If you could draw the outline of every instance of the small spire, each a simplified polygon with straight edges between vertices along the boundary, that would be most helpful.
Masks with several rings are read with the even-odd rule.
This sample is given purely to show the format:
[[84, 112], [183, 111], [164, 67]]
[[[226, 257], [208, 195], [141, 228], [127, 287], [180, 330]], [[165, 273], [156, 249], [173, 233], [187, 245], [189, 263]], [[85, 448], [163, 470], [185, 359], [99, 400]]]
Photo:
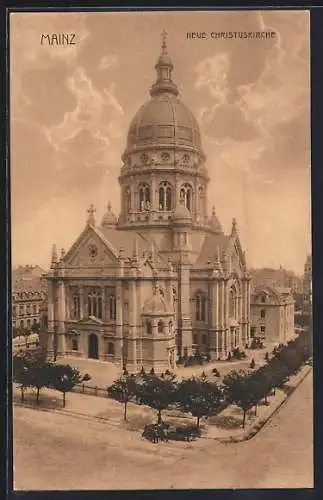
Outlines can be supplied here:
[[61, 251], [61, 260], [64, 259], [66, 253], [64, 248], [62, 248]]
[[93, 205], [92, 203], [87, 211], [88, 215], [87, 224], [91, 226], [95, 226], [95, 219], [94, 215], [96, 211], [96, 210]]
[[53, 244], [52, 249], [51, 266], [52, 267], [54, 267], [58, 260], [58, 257], [56, 244]]
[[167, 55], [167, 38], [168, 34], [166, 30], [164, 29], [161, 34], [161, 38], [162, 42], [161, 46], [162, 48], [162, 53], [163, 55]]
[[232, 225], [231, 234], [232, 236], [237, 234], [237, 222], [235, 218], [233, 218], [232, 221]]

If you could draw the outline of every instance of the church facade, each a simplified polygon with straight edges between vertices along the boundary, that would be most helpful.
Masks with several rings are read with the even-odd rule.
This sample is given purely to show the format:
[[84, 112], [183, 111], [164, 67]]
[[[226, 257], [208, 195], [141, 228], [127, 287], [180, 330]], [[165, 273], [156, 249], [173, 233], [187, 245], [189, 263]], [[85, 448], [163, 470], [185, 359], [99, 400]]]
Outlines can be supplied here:
[[173, 65], [164, 38], [161, 53], [155, 66], [157, 77], [150, 90], [150, 98], [138, 111], [130, 125], [119, 178], [121, 202], [120, 215], [116, 217], [110, 204], [100, 224], [96, 223], [94, 206], [89, 207], [85, 228], [67, 253], [58, 254], [53, 246], [51, 269], [47, 276], [48, 284], [48, 354], [88, 357], [119, 363], [122, 368], [135, 371], [143, 368], [162, 371], [167, 368], [175, 369], [177, 356], [190, 355], [198, 350], [209, 354], [212, 359], [225, 359], [233, 348], [245, 345], [249, 340], [250, 300], [250, 278], [234, 218], [230, 234], [225, 234], [213, 208], [211, 217], [207, 214], [209, 180], [199, 127], [192, 113], [178, 98], [178, 89], [172, 78]]

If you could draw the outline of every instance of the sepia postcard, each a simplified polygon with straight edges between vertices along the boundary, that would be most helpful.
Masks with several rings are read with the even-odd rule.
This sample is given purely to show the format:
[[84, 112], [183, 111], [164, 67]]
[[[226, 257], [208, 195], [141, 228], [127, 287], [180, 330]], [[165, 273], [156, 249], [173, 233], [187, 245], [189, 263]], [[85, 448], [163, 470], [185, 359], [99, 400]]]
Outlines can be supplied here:
[[12, 378], [13, 484], [14, 491], [313, 488], [312, 281], [310, 155], [310, 12], [300, 10], [188, 11], [51, 11], [9, 13], [11, 242], [12, 250]]

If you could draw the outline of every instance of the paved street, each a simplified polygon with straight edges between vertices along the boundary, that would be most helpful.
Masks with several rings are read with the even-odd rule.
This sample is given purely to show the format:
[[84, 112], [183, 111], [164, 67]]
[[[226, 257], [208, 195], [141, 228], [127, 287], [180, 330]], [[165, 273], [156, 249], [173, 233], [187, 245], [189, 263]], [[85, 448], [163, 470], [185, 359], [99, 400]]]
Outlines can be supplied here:
[[228, 444], [202, 439], [192, 443], [161, 443], [154, 445], [144, 440], [136, 432], [116, 430], [101, 422], [80, 420], [73, 417], [18, 407], [14, 407], [14, 472], [16, 489], [126, 489], [197, 488], [300, 488], [312, 487], [312, 457], [313, 453], [312, 438], [312, 376], [310, 373], [287, 402], [257, 436], [243, 443]]

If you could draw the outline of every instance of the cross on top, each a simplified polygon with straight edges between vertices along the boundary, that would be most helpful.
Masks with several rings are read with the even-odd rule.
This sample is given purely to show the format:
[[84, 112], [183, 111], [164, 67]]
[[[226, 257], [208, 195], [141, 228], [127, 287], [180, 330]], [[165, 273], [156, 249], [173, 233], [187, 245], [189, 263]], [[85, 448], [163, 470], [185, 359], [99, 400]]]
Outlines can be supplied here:
[[88, 223], [90, 224], [94, 224], [94, 215], [96, 211], [96, 210], [93, 205], [92, 203], [87, 211], [88, 215], [89, 213], [88, 219]]
[[167, 38], [168, 34], [165, 29], [164, 29], [161, 34], [162, 48], [164, 52], [165, 52], [165, 51], [167, 47]]

